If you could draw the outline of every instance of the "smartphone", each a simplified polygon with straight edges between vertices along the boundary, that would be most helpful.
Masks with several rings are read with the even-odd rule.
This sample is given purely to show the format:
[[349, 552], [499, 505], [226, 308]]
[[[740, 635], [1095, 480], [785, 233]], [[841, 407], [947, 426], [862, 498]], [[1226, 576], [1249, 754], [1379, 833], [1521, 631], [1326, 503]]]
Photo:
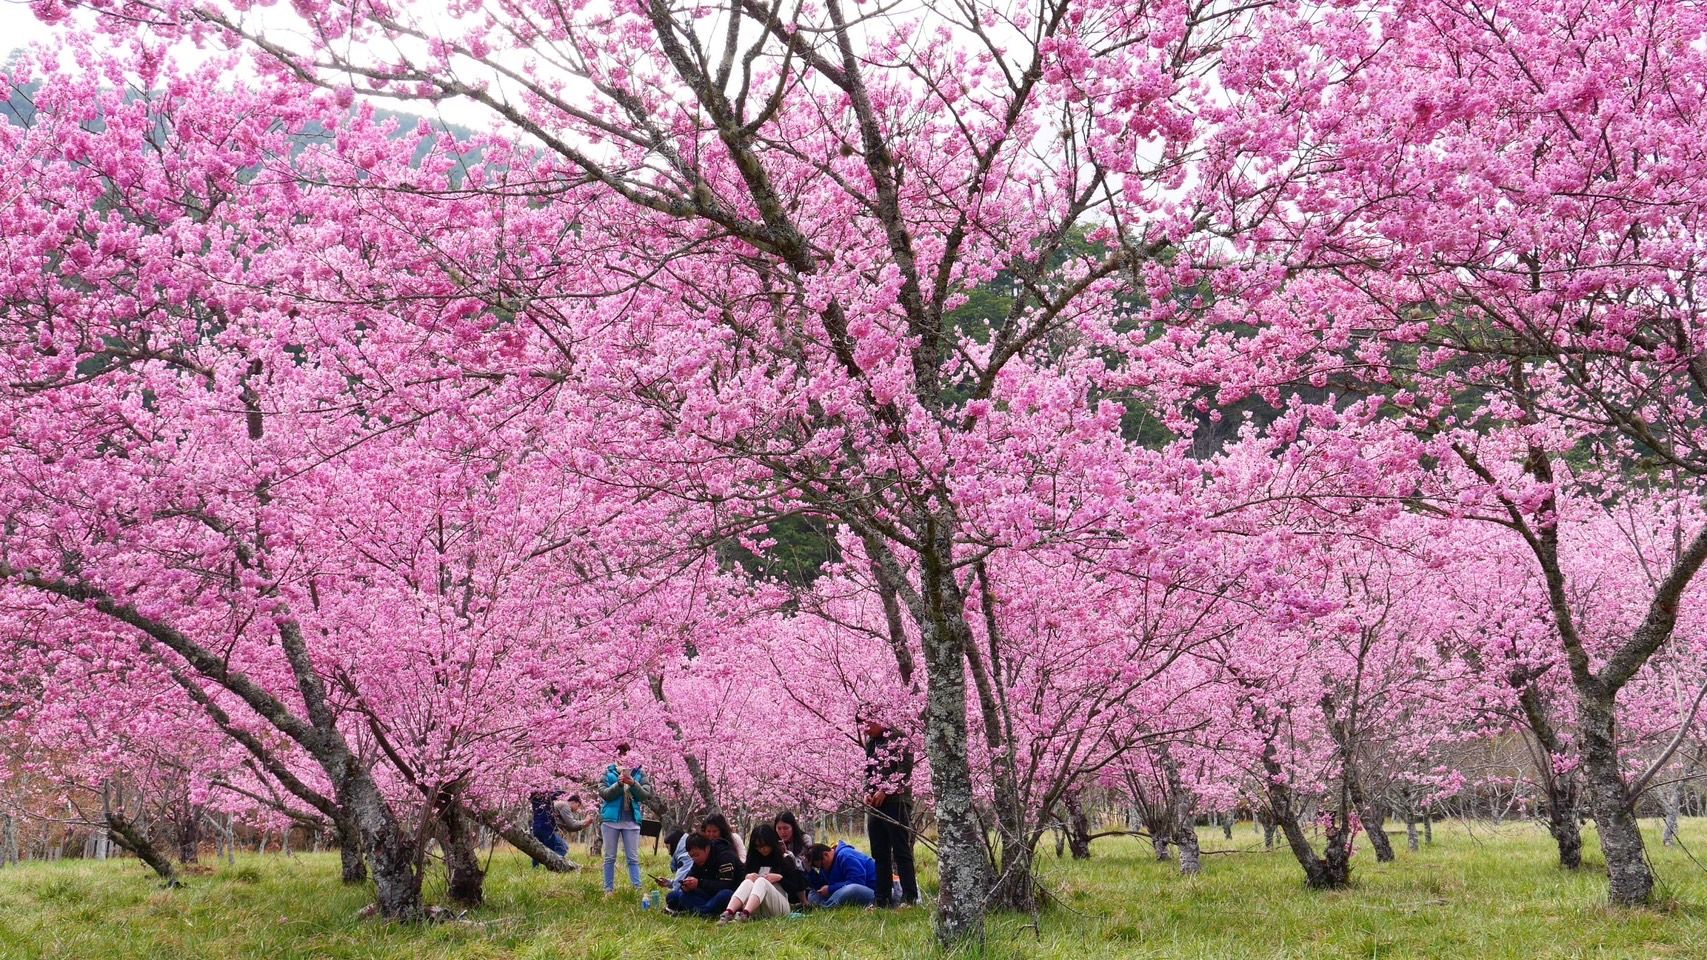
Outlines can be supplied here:
[[671, 879], [660, 876], [654, 875], [653, 878], [655, 882], [661, 886], [667, 886], [671, 885], [673, 881]]

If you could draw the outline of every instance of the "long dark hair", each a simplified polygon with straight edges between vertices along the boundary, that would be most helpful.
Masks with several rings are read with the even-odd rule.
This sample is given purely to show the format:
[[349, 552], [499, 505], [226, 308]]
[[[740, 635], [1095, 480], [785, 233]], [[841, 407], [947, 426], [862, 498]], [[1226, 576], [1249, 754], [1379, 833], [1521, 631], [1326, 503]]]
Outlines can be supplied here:
[[787, 823], [791, 828], [791, 839], [783, 845], [784, 849], [798, 857], [805, 853], [807, 845], [805, 841], [805, 834], [792, 810], [783, 810], [776, 815], [772, 824], [772, 832], [775, 833], [774, 824]]
[[703, 833], [706, 827], [715, 826], [720, 830], [719, 838], [733, 846], [735, 839], [735, 834], [727, 818], [721, 813], [706, 816], [701, 822], [699, 832]]
[[[761, 867], [768, 867], [786, 877], [798, 874], [798, 868], [789, 855], [773, 825], [766, 823], [760, 823], [753, 828], [747, 841], [747, 858], [745, 866], [750, 870], [755, 870]], [[769, 848], [770, 854], [765, 856], [759, 852], [761, 847]]]

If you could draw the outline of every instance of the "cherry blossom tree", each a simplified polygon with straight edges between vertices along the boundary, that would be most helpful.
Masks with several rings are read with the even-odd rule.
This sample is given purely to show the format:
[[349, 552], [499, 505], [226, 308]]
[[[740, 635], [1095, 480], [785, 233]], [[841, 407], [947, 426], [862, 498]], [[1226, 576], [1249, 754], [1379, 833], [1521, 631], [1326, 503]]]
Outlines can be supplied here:
[[1439, 509], [1500, 523], [1521, 535], [1540, 574], [1574, 694], [1585, 784], [1617, 904], [1647, 903], [1653, 889], [1615, 731], [1619, 695], [1673, 635], [1682, 599], [1707, 555], [1707, 530], [1687, 518], [1621, 641], [1602, 646], [1587, 637], [1570, 600], [1578, 590], [1563, 554], [1570, 528], [1627, 499], [1653, 495], [1700, 503], [1702, 350], [1699, 301], [1703, 84], [1702, 12], [1696, 5], [1538, 2], [1496, 10], [1452, 0], [1383, 4], [1361, 17], [1348, 9], [1266, 34], [1269, 42], [1223, 73], [1242, 119], [1225, 125], [1223, 214], [1251, 265], [1244, 294], [1227, 300], [1227, 314], [1286, 316], [1253, 336], [1202, 340], [1274, 384], [1307, 383], [1314, 390], [1388, 397], [1394, 421], [1424, 442], [1419, 463], [1437, 467]]

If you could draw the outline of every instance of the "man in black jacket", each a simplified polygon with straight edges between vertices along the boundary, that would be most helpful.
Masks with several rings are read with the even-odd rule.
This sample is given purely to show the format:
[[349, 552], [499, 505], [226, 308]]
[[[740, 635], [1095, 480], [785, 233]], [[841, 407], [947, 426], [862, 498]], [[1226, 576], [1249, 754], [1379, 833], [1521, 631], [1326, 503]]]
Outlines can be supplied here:
[[892, 906], [892, 876], [899, 874], [903, 907], [916, 904], [919, 897], [913, 846], [910, 786], [914, 756], [901, 735], [883, 723], [868, 709], [862, 717], [866, 758], [867, 820], [868, 836], [877, 871], [876, 906]]
[[728, 842], [721, 839], [713, 841], [701, 834], [692, 834], [687, 841], [687, 853], [694, 864], [678, 891], [672, 891], [666, 898], [666, 908], [673, 912], [710, 916], [721, 914], [729, 903], [741, 876], [742, 865]]

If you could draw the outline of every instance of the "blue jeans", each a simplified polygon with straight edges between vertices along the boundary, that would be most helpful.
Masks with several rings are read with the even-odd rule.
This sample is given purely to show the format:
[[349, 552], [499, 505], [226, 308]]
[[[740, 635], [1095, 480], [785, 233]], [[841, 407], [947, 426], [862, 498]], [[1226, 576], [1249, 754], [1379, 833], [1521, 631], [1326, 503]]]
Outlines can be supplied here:
[[632, 886], [638, 891], [642, 886], [639, 856], [639, 824], [622, 824], [602, 823], [601, 830], [603, 845], [604, 889], [608, 892], [614, 890], [616, 847], [619, 838], [622, 845]]
[[703, 916], [712, 916], [723, 912], [728, 906], [732, 898], [733, 890], [724, 890], [711, 893], [699, 890], [689, 891], [676, 890], [666, 895], [666, 905], [672, 909]]
[[[532, 835], [549, 849], [560, 856], [566, 856], [568, 849], [568, 843], [554, 830], [547, 833], [535, 830]], [[541, 865], [541, 861], [535, 859], [531, 866], [537, 868]]]
[[848, 884], [832, 893], [829, 897], [823, 897], [815, 890], [809, 894], [809, 903], [816, 907], [863, 906], [874, 904], [876, 898], [875, 893], [871, 888], [858, 884]]

